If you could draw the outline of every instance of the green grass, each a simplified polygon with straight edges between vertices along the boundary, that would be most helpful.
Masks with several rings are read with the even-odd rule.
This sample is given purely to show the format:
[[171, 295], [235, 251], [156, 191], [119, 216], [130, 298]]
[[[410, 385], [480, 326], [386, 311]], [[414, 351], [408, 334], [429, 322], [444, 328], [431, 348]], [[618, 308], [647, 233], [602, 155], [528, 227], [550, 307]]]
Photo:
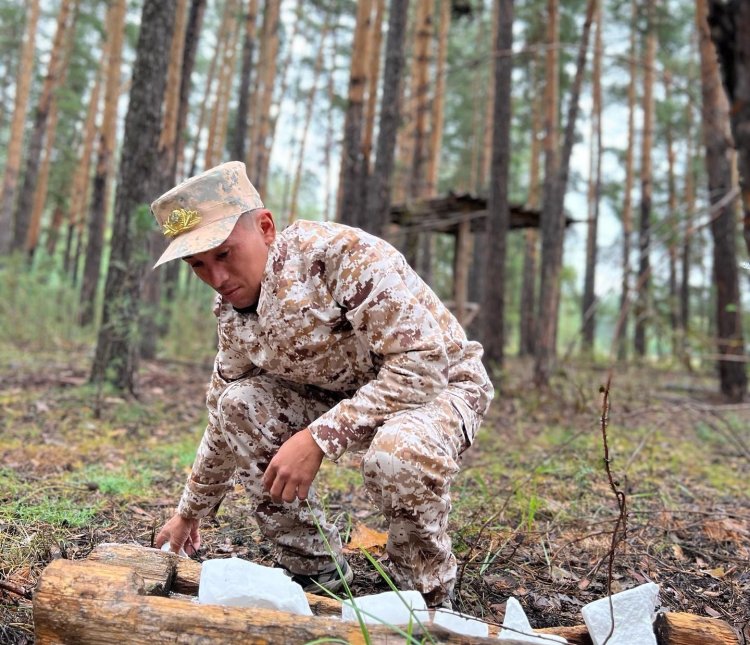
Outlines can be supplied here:
[[90, 524], [99, 511], [99, 505], [81, 505], [70, 499], [63, 497], [50, 496], [34, 502], [28, 502], [21, 500], [9, 503], [0, 508], [0, 518], [7, 521], [17, 521], [26, 524], [45, 524], [61, 528], [78, 528]]
[[99, 465], [90, 465], [75, 473], [71, 480], [91, 490], [96, 490], [104, 494], [119, 497], [125, 500], [147, 497], [152, 494], [153, 474], [141, 465], [128, 463], [120, 468], [109, 469]]

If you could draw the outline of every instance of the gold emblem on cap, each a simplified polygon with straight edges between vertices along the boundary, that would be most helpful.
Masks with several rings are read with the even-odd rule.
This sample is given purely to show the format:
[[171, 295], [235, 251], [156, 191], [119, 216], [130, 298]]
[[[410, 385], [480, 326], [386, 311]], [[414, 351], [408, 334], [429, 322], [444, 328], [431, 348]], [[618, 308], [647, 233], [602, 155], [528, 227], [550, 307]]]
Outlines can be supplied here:
[[175, 209], [170, 214], [162, 226], [164, 235], [168, 237], [175, 237], [180, 234], [193, 228], [201, 221], [201, 217], [196, 210]]

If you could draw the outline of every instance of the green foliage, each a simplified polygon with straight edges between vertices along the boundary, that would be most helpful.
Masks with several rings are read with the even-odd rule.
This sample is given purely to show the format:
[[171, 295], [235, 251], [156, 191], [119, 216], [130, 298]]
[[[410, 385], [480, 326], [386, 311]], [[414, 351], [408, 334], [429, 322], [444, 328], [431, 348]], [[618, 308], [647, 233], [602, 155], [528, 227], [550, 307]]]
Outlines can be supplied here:
[[0, 346], [6, 343], [8, 347], [23, 348], [27, 351], [38, 352], [52, 351], [64, 347], [77, 346], [90, 340], [90, 335], [80, 329], [76, 323], [77, 298], [74, 290], [63, 275], [49, 262], [44, 262], [34, 270], [30, 269], [22, 256], [18, 254], [6, 260], [0, 267]]

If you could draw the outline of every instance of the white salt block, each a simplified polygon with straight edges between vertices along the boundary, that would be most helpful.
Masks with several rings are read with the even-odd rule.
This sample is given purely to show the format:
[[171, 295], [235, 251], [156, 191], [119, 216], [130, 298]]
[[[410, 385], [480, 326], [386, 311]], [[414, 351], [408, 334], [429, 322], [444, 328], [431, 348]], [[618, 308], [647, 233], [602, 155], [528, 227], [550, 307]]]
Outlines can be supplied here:
[[[487, 623], [480, 621], [469, 615], [446, 609], [435, 609], [431, 623], [459, 634], [470, 636], [484, 637], [488, 637], [489, 631]], [[418, 612], [419, 618], [423, 623], [430, 618], [424, 612]]]
[[[161, 547], [161, 551], [168, 552], [172, 552], [171, 549], [170, 544], [171, 543], [167, 542]], [[183, 548], [180, 548], [179, 552], [177, 554], [178, 556], [188, 558], [187, 554]]]
[[[652, 624], [660, 587], [654, 583], [647, 583], [611, 596], [615, 628], [607, 645], [657, 645]], [[584, 606], [581, 611], [594, 645], [601, 645], [608, 637], [612, 624], [609, 597], [605, 597]]]
[[198, 601], [203, 604], [215, 604], [231, 606], [273, 609], [301, 615], [312, 615], [308, 601], [301, 586], [293, 581], [279, 568], [267, 567], [233, 557], [232, 558], [207, 560], [203, 562], [199, 584]]
[[563, 643], [567, 643], [567, 639], [558, 635], [548, 634], [536, 634], [531, 626], [521, 605], [515, 598], [509, 597], [506, 603], [506, 608], [503, 623], [503, 628], [498, 636], [499, 640], [514, 640], [521, 643], [526, 643], [530, 645], [548, 645], [552, 642]]
[[342, 602], [342, 621], [358, 621], [354, 606], [361, 610], [363, 622], [371, 624], [379, 624], [402, 625], [416, 622], [413, 614], [420, 610], [427, 610], [427, 605], [421, 593], [415, 590], [397, 592], [392, 591], [359, 597], [352, 600], [347, 599]]

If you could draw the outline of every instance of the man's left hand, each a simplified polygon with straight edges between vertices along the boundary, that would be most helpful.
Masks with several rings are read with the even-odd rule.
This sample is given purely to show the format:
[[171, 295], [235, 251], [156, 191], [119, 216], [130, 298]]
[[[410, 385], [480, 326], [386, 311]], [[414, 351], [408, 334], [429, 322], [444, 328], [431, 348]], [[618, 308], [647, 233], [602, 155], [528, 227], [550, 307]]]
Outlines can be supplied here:
[[307, 499], [310, 487], [320, 467], [324, 454], [313, 438], [308, 428], [297, 433], [283, 443], [279, 450], [271, 460], [265, 472], [263, 479], [264, 488], [268, 491], [275, 502], [292, 502], [297, 498], [301, 500]]

